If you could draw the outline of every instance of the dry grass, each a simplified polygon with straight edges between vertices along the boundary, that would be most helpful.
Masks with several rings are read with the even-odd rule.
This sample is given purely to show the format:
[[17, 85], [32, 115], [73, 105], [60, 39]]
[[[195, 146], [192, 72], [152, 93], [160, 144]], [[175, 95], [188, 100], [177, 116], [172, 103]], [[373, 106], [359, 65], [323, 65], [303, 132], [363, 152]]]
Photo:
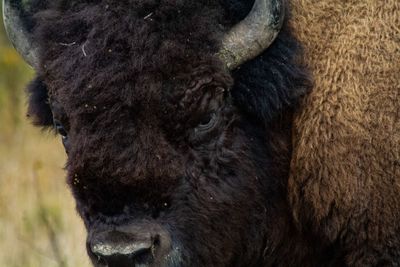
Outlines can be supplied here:
[[52, 134], [44, 132], [31, 126], [24, 115], [26, 110], [23, 89], [33, 73], [22, 61], [5, 39], [4, 30], [0, 24], [0, 267], [81, 267], [90, 266], [85, 251], [85, 233], [82, 223], [76, 214], [73, 200], [65, 182], [63, 167], [65, 160], [64, 152], [59, 139]]
[[47, 266], [51, 267], [72, 266], [89, 266], [85, 252], [85, 234], [82, 223], [76, 214], [73, 200], [64, 181], [63, 163], [65, 159], [63, 148], [59, 145], [59, 141], [51, 134], [42, 133], [23, 120], [12, 135], [6, 136], [0, 132], [0, 266], [14, 267]]

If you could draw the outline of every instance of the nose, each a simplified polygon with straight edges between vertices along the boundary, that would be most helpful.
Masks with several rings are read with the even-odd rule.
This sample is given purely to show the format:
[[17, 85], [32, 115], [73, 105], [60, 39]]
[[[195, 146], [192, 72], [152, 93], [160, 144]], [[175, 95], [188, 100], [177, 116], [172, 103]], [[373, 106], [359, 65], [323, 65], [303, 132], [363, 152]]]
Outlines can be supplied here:
[[91, 251], [101, 260], [106, 263], [109, 267], [114, 266], [123, 267], [127, 266], [132, 267], [136, 262], [141, 261], [142, 264], [149, 263], [152, 261], [152, 249], [156, 242], [152, 239], [151, 235], [147, 233], [132, 235], [117, 231], [110, 231], [98, 235], [97, 237], [91, 245]]
[[162, 261], [169, 252], [171, 248], [171, 243], [169, 234], [160, 227], [156, 227], [148, 225], [143, 225], [139, 226], [132, 226], [113, 229], [94, 233], [89, 242], [89, 248], [94, 255], [97, 256], [97, 260], [109, 267], [130, 267], [138, 265], [141, 266], [160, 266]]

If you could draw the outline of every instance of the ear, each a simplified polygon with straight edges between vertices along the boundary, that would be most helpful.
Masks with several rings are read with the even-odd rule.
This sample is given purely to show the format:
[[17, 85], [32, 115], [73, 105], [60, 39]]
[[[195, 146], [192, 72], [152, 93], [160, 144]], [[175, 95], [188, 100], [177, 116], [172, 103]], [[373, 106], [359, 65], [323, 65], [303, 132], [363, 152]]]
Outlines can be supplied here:
[[28, 111], [27, 115], [32, 121], [34, 125], [46, 127], [53, 125], [53, 119], [52, 112], [50, 107], [49, 100], [48, 91], [46, 86], [42, 79], [38, 76], [29, 84], [27, 88], [27, 92], [29, 97], [28, 102]]
[[236, 70], [233, 74], [235, 80], [232, 94], [235, 104], [245, 113], [267, 123], [274, 119], [286, 109], [296, 105], [300, 97], [304, 95], [311, 87], [311, 83], [306, 68], [299, 63], [302, 51], [298, 42], [289, 31], [290, 31], [285, 24], [282, 30], [272, 45], [262, 54], [255, 59], [246, 63]]

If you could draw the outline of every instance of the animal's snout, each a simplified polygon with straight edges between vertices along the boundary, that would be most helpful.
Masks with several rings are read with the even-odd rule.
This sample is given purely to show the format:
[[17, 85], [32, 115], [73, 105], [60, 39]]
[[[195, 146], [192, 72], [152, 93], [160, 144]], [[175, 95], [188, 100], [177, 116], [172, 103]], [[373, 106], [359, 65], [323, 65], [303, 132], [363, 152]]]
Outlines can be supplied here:
[[169, 234], [159, 226], [143, 224], [139, 226], [130, 226], [97, 232], [92, 234], [91, 239], [88, 244], [91, 253], [96, 256], [98, 261], [109, 267], [121, 267], [144, 266], [160, 266], [167, 256], [171, 249], [171, 240]]
[[143, 264], [153, 262], [153, 257], [152, 252], [155, 242], [149, 234], [138, 236], [131, 236], [125, 233], [115, 231], [111, 231], [100, 235], [90, 246], [92, 253], [109, 266], [129, 267], [134, 266], [135, 263], [139, 261]]

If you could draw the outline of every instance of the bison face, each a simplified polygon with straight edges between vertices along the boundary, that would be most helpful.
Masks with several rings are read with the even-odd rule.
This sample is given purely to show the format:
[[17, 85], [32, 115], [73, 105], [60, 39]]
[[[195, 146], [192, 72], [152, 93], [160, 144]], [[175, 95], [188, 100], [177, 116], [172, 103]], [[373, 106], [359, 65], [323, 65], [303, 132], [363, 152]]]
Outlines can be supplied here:
[[[205, 0], [171, 1], [66, 1], [40, 2], [34, 16], [26, 10], [24, 2], [5, 1], [6, 25], [17, 48], [37, 70], [38, 78], [29, 86], [30, 98], [29, 112], [35, 123], [44, 126], [52, 125], [60, 134], [68, 156], [68, 182], [76, 200], [77, 208], [88, 230], [87, 248], [94, 265], [114, 267], [135, 266], [227, 266], [261, 266], [274, 263], [286, 229], [287, 209], [285, 187], [289, 161], [290, 125], [282, 108], [291, 106], [303, 91], [304, 73], [294, 63], [297, 43], [285, 32], [274, 47], [232, 73], [232, 69], [261, 53], [274, 39], [282, 23], [282, 6], [280, 1], [257, 0], [247, 18], [232, 29], [226, 11], [238, 6], [232, 2], [228, 7]], [[239, 7], [246, 6], [249, 11], [253, 1], [238, 1]], [[26, 50], [26, 40], [36, 49]], [[258, 27], [271, 32], [257, 32]], [[244, 13], [240, 8], [234, 14]]]
[[[68, 182], [77, 201], [77, 208], [85, 222], [89, 233], [87, 244], [89, 254], [95, 266], [208, 266], [257, 266], [265, 245], [267, 206], [266, 185], [271, 183], [274, 178], [266, 175], [263, 169], [270, 165], [265, 132], [263, 127], [245, 117], [234, 107], [229, 91], [230, 79], [223, 70], [219, 70], [210, 65], [202, 65], [190, 71], [196, 75], [187, 80], [164, 81], [156, 82], [157, 77], [120, 82], [136, 93], [128, 97], [116, 87], [110, 88], [104, 101], [82, 101], [60, 88], [50, 101], [54, 119], [68, 154]], [[85, 96], [94, 90], [98, 96], [97, 84], [85, 85]], [[268, 191], [275, 191], [270, 184]], [[68, 97], [60, 96], [68, 93]]]

